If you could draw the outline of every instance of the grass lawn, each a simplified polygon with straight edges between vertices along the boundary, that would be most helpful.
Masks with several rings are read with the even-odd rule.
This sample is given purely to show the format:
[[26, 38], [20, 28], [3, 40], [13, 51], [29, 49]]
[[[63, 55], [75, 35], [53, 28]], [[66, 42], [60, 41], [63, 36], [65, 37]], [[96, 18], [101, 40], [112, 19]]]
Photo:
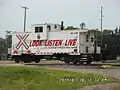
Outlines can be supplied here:
[[41, 68], [19, 67], [0, 67], [0, 90], [75, 90], [82, 87], [86, 85], [101, 84], [105, 83], [118, 82], [118, 80], [117, 79], [104, 76], [92, 74], [78, 73], [66, 71], [54, 70], [49, 70]]

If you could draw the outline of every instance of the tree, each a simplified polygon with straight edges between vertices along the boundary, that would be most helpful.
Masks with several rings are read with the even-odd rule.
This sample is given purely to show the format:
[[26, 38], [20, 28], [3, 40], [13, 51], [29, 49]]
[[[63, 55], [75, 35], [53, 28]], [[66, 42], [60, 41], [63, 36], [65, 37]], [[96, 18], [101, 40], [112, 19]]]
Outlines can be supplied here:
[[112, 35], [114, 33], [112, 32], [114, 31], [110, 30], [105, 29], [104, 31], [103, 29], [103, 35]]
[[114, 34], [113, 31], [114, 30], [110, 30], [106, 29], [104, 30], [102, 36], [103, 34], [102, 38], [103, 36], [102, 44], [105, 45], [106, 43], [107, 46], [106, 48], [107, 54], [105, 55], [109, 56], [107, 55], [112, 56], [112, 59], [115, 59], [116, 55], [120, 55], [120, 35], [117, 33], [119, 32], [117, 27]]
[[13, 32], [11, 31], [6, 31], [5, 40], [6, 48], [5, 52], [6, 50], [6, 54], [8, 52], [8, 48], [11, 48], [12, 42], [12, 35], [7, 35]]
[[120, 25], [119, 27], [119, 36], [120, 34]]
[[117, 35], [118, 29], [118, 27], [116, 27], [115, 32], [116, 36]]
[[4, 39], [0, 37], [0, 60], [3, 56], [3, 54], [7, 54], [8, 50], [9, 47], [10, 49], [12, 42], [12, 36], [10, 35], [6, 35], [11, 33], [11, 31], [6, 31], [5, 39]]
[[81, 29], [83, 29], [87, 26], [86, 25], [83, 21], [80, 25]]
[[7, 53], [6, 52], [6, 46], [5, 39], [4, 39], [0, 37], [0, 55], [3, 54]]

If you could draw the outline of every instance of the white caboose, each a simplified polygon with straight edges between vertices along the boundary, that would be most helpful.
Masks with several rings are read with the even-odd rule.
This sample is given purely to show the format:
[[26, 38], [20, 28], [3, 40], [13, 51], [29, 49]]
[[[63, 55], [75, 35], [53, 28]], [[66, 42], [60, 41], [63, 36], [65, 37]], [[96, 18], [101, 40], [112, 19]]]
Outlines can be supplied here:
[[82, 63], [87, 62], [85, 63], [89, 64], [93, 61], [100, 60], [100, 48], [96, 43], [96, 33], [100, 31], [94, 30], [83, 30], [79, 29], [71, 30], [64, 30], [63, 27], [63, 21], [60, 26], [60, 24], [44, 23], [46, 24], [38, 24], [32, 25], [32, 27], [31, 32], [17, 32], [13, 34], [12, 35], [12, 49], [11, 54], [13, 58], [17, 63], [21, 60], [25, 62], [25, 63], [29, 63], [32, 61], [36, 61], [34, 62], [39, 63], [40, 60], [44, 58], [47, 58], [52, 59], [52, 57], [57, 57], [58, 60], [62, 60], [61, 59], [67, 63], [73, 62], [73, 64]]

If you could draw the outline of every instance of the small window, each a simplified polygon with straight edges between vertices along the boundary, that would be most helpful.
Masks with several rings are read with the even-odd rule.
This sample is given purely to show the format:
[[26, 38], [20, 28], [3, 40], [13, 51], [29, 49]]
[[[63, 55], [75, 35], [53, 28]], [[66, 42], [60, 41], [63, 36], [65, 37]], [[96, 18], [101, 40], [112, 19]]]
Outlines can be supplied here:
[[54, 25], [54, 28], [57, 29], [57, 25]]
[[51, 26], [49, 25], [47, 25], [48, 30], [51, 30]]
[[39, 27], [39, 32], [43, 32], [43, 27]]
[[97, 35], [94, 35], [95, 38], [97, 38]]
[[86, 51], [88, 54], [88, 46], [86, 46]]
[[92, 36], [91, 38], [91, 42], [94, 42], [94, 38]]
[[88, 43], [88, 33], [86, 36], [86, 40]]
[[43, 32], [43, 27], [35, 27], [35, 33], [42, 32]]
[[38, 31], [38, 27], [35, 27], [35, 33], [39, 32]]

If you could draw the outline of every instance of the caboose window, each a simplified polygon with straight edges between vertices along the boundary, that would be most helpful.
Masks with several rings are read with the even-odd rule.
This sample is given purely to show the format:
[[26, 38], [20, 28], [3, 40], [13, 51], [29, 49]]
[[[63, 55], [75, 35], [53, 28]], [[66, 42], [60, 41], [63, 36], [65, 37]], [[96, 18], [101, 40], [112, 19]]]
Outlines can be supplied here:
[[89, 37], [87, 33], [86, 38], [86, 42], [88, 42], [88, 37]]
[[43, 32], [43, 27], [39, 27], [39, 32]]
[[38, 27], [35, 27], [35, 33], [39, 32], [38, 31]]
[[86, 46], [86, 51], [88, 54], [88, 46]]
[[35, 27], [35, 33], [42, 32], [43, 32], [43, 27]]
[[94, 38], [92, 36], [91, 38], [91, 42], [94, 42]]
[[51, 30], [51, 26], [49, 25], [47, 25], [48, 30]]
[[54, 25], [54, 28], [57, 29], [57, 25]]

